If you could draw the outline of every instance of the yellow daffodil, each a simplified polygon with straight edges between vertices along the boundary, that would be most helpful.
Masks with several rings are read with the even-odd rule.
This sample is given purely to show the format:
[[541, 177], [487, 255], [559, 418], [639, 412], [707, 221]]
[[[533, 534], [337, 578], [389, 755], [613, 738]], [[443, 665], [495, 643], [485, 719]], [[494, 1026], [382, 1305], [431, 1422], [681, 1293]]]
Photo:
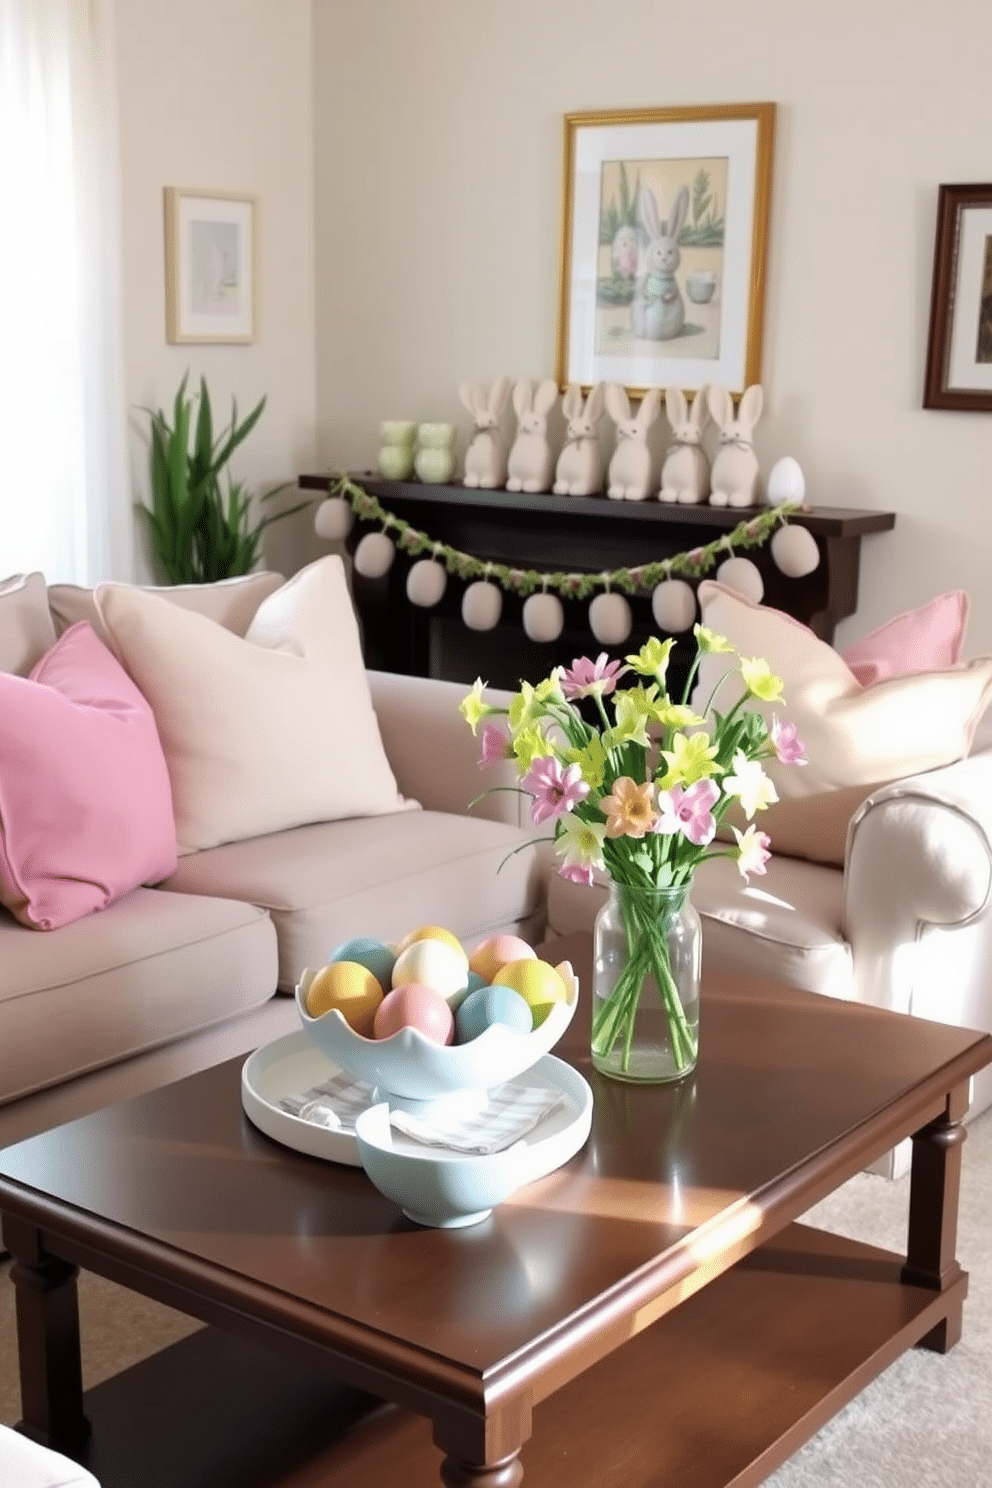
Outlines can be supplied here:
[[459, 706], [460, 711], [472, 730], [473, 735], [477, 734], [478, 725], [483, 720], [499, 711], [484, 702], [482, 694], [487, 684], [483, 682], [481, 678], [477, 678], [470, 693], [462, 701]]
[[674, 785], [690, 785], [699, 780], [710, 777], [717, 773], [715, 761], [719, 749], [711, 743], [710, 737], [704, 730], [690, 735], [679, 732], [673, 736], [671, 749], [660, 751], [670, 768], [657, 782], [660, 790], [670, 790]]
[[593, 734], [583, 748], [572, 748], [565, 753], [566, 762], [577, 763], [581, 769], [583, 778], [593, 790], [601, 786], [604, 780], [607, 766], [607, 757], [603, 742], [598, 735]]
[[674, 703], [666, 698], [659, 701], [654, 712], [654, 717], [666, 728], [683, 729], [700, 725], [704, 722], [703, 716], [697, 714], [688, 706]]
[[706, 653], [726, 653], [733, 652], [735, 648], [725, 637], [713, 631], [701, 624], [696, 624], [692, 629], [697, 642], [698, 651]]
[[543, 702], [532, 685], [525, 681], [521, 685], [521, 690], [513, 698], [509, 706], [508, 717], [511, 733], [515, 735], [518, 731], [536, 722], [544, 713]]
[[511, 748], [513, 756], [517, 761], [522, 774], [529, 769], [535, 758], [551, 756], [555, 754], [555, 750], [539, 725], [535, 723], [527, 725], [512, 735]]
[[633, 670], [640, 675], [653, 678], [660, 684], [665, 681], [670, 653], [674, 644], [674, 638], [668, 638], [663, 642], [653, 636], [648, 639], [638, 653], [626, 656], [625, 660]]
[[781, 696], [784, 684], [782, 679], [772, 674], [768, 662], [762, 658], [741, 658], [741, 673], [748, 691], [754, 696], [763, 701], [770, 702], [778, 700]]
[[615, 726], [612, 732], [618, 744], [632, 742], [647, 747], [650, 741], [647, 732], [647, 725], [654, 717], [653, 701], [640, 689], [631, 689], [623, 693], [618, 693], [615, 698]]

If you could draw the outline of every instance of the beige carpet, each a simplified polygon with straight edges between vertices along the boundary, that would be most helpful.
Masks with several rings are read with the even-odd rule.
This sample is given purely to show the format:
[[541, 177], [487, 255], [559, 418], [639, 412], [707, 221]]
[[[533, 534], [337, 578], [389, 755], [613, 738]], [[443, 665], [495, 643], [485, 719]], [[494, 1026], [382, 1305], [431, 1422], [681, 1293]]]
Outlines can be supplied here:
[[[770, 1488], [988, 1488], [992, 1473], [992, 1112], [973, 1123], [965, 1148], [958, 1254], [971, 1279], [962, 1342], [946, 1356], [915, 1350], [900, 1359], [768, 1481]], [[196, 1322], [85, 1273], [79, 1282], [84, 1381], [87, 1387], [196, 1330]], [[898, 1251], [904, 1246], [909, 1180], [889, 1181], [867, 1174], [858, 1176], [809, 1213], [811, 1222]], [[8, 1263], [0, 1268], [0, 1422], [14, 1424], [19, 1414], [13, 1299]]]

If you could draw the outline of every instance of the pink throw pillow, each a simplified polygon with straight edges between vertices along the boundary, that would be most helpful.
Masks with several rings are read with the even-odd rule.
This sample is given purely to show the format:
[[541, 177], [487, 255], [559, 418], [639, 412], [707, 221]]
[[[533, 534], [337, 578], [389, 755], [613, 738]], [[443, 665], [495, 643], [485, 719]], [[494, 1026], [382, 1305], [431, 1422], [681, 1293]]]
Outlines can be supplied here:
[[143, 696], [87, 622], [73, 625], [37, 663], [27, 678], [0, 672], [0, 901], [26, 927], [54, 929], [102, 908], [134, 887], [166, 878], [177, 866], [177, 846], [169, 777], [153, 715]]
[[903, 613], [843, 651], [842, 658], [860, 683], [867, 687], [891, 677], [941, 670], [958, 663], [967, 623], [969, 603], [965, 591], [950, 591], [911, 611]]

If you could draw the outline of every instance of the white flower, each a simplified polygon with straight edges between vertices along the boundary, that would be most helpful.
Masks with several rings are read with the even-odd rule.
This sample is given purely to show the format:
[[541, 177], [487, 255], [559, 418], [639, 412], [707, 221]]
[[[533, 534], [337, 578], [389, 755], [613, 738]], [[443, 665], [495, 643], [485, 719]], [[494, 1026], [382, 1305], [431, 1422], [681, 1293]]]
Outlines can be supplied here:
[[738, 797], [746, 817], [750, 821], [757, 811], [765, 809], [779, 799], [774, 785], [758, 760], [749, 760], [741, 749], [733, 755], [732, 766], [734, 773], [725, 777], [722, 783], [725, 794]]

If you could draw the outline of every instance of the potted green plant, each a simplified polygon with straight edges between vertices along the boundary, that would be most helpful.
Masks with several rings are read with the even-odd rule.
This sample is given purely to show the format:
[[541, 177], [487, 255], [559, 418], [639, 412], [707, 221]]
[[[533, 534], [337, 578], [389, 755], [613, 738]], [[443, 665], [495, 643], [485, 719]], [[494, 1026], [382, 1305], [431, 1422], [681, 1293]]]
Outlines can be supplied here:
[[[136, 504], [150, 528], [155, 555], [172, 583], [206, 583], [250, 573], [259, 561], [261, 537], [266, 527], [304, 508], [310, 500], [253, 521], [250, 493], [243, 482], [232, 480], [225, 468], [232, 454], [245, 440], [259, 420], [266, 401], [264, 396], [239, 424], [233, 397], [230, 422], [215, 435], [212, 406], [205, 380], [202, 376], [194, 420], [194, 398], [186, 393], [188, 372], [179, 385], [170, 415], [162, 409], [144, 409], [150, 420], [149, 472], [151, 505]], [[287, 481], [265, 492], [259, 499], [265, 503], [294, 483]]]

